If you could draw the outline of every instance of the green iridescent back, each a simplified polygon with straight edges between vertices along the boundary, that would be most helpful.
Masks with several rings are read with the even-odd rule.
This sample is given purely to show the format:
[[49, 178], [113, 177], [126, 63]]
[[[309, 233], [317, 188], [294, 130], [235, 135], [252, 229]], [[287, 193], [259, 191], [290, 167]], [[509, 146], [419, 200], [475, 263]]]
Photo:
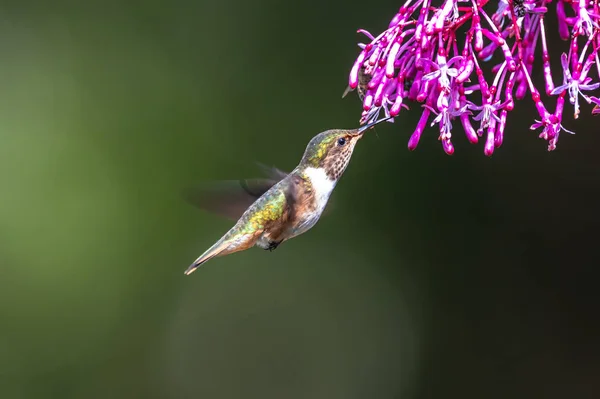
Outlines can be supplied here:
[[287, 179], [284, 179], [276, 184], [264, 194], [253, 204], [248, 208], [228, 235], [250, 234], [255, 231], [263, 229], [271, 222], [279, 220], [282, 216], [285, 210], [287, 203], [285, 192], [285, 186], [288, 184]]

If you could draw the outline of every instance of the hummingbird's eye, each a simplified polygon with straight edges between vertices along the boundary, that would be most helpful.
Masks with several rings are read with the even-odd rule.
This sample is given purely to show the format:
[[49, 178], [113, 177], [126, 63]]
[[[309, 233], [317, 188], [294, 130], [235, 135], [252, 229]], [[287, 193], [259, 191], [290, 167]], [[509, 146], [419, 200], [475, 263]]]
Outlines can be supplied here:
[[341, 146], [345, 145], [346, 141], [346, 139], [342, 137], [338, 139], [337, 143], [340, 147]]

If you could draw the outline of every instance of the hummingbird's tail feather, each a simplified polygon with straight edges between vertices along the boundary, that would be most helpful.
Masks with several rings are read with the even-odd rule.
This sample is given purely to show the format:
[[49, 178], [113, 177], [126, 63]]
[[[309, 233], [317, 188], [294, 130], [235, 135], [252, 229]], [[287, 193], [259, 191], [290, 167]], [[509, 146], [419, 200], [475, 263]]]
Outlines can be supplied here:
[[193, 272], [199, 267], [211, 259], [220, 255], [225, 255], [230, 252], [222, 253], [226, 250], [230, 243], [227, 241], [219, 242], [214, 245], [197, 258], [186, 270], [184, 273], [185, 275], [189, 275]]

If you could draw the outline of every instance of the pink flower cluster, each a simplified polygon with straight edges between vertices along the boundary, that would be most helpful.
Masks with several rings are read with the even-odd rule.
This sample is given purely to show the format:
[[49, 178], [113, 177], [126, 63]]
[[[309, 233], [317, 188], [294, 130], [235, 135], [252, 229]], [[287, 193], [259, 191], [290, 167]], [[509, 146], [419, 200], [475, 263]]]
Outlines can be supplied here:
[[[531, 98], [539, 115], [530, 129], [541, 129], [540, 137], [548, 141], [548, 151], [555, 150], [561, 130], [573, 134], [562, 126], [565, 96], [573, 107], [575, 120], [580, 114], [579, 97], [595, 106], [592, 113], [600, 113], [600, 98], [588, 95], [600, 87], [600, 62], [598, 52], [600, 48], [600, 0], [554, 0], [520, 0], [443, 0], [440, 7], [433, 7], [430, 0], [406, 0], [385, 31], [375, 37], [365, 30], [358, 30], [370, 39], [370, 44], [358, 44], [362, 49], [352, 68], [349, 78], [349, 90], [356, 88], [363, 104], [362, 125], [378, 119], [382, 110], [388, 116], [396, 117], [404, 107], [408, 109], [407, 102], [421, 103], [422, 115], [408, 142], [409, 150], [415, 149], [428, 123], [437, 125], [444, 152], [453, 154], [452, 133], [453, 123], [460, 122], [469, 141], [476, 144], [480, 138], [485, 140], [484, 153], [489, 156], [502, 144], [508, 116], [515, 106], [515, 99]], [[558, 32], [563, 41], [569, 41], [568, 53], [561, 53], [562, 85], [554, 85], [546, 34], [545, 16], [551, 6], [556, 11]], [[545, 100], [531, 78], [534, 66], [543, 68]], [[484, 72], [482, 65], [489, 61], [494, 64]], [[550, 102], [554, 103], [554, 112], [549, 111]]]

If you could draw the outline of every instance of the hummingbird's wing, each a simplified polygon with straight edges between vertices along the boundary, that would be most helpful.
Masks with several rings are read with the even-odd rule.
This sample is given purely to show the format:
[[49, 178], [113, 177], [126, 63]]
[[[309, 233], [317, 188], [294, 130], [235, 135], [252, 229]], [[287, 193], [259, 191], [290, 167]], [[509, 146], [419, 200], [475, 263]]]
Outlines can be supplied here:
[[257, 162], [257, 164], [259, 167], [265, 174], [270, 179], [279, 181], [286, 177], [289, 173], [283, 171], [275, 167], [270, 167], [261, 163]]
[[184, 192], [185, 199], [191, 204], [199, 208], [233, 220], [238, 220], [247, 209], [259, 198], [272, 187], [289, 174], [276, 168], [257, 163], [260, 168], [267, 177], [251, 179], [217, 181], [208, 183], [204, 183], [188, 189]]
[[[184, 198], [191, 204], [199, 208], [233, 220], [238, 220], [243, 214], [252, 204], [272, 187], [288, 175], [288, 173], [274, 167], [270, 167], [260, 163], [256, 163], [268, 177], [266, 178], [260, 178], [237, 180], [226, 180], [200, 184], [184, 191]], [[324, 213], [327, 213], [331, 206], [327, 206]]]
[[355, 90], [354, 89], [353, 90], [349, 84], [342, 95], [342, 98], [345, 98], [346, 95], [351, 92]]
[[271, 179], [249, 179], [245, 180], [235, 180], [217, 181], [198, 185], [189, 189], [184, 192], [185, 199], [191, 204], [199, 208], [233, 220], [238, 220], [242, 215], [251, 205], [274, 185], [278, 182]]

